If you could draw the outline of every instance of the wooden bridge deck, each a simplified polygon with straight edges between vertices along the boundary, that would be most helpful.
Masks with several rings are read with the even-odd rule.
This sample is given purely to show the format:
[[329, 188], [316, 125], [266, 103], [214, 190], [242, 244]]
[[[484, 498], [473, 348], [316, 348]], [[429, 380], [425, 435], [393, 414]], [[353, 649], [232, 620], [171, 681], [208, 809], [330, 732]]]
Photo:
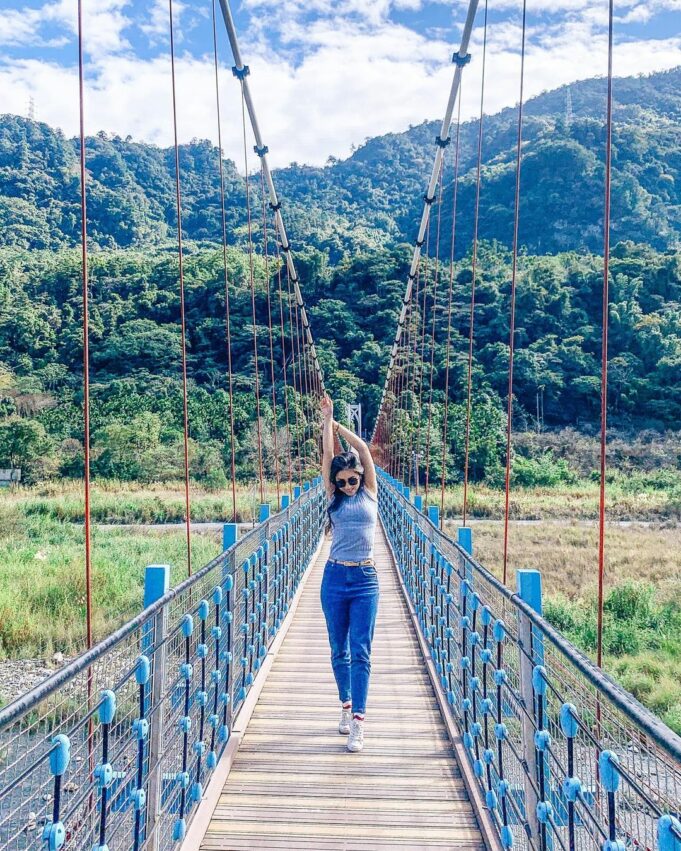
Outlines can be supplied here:
[[328, 543], [322, 548], [304, 588], [293, 621], [269, 673], [200, 846], [205, 851], [220, 849], [350, 849], [443, 848], [476, 851], [485, 847], [425, 666], [414, 628], [383, 533], [379, 527], [376, 550], [381, 596], [372, 656], [372, 675], [368, 702], [364, 752], [352, 755], [345, 748], [346, 737], [336, 732], [339, 712], [319, 594]]

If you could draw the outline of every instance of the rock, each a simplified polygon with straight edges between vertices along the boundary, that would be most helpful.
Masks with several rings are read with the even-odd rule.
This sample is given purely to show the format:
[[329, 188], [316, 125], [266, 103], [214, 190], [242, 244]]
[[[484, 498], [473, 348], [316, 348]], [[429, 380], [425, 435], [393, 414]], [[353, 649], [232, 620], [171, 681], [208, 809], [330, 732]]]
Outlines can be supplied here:
[[38, 551], [35, 555], [34, 558], [35, 560], [44, 561], [47, 559], [47, 555], [42, 551]]
[[64, 657], [63, 653], [59, 652], [55, 652], [52, 658], [53, 663], [58, 665], [62, 665], [64, 661]]

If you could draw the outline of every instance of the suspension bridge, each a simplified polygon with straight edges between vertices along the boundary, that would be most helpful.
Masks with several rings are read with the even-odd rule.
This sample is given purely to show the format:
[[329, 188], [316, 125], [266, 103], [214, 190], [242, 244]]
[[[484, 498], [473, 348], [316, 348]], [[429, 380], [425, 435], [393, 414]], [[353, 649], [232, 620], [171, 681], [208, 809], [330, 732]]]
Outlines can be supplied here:
[[[449, 362], [446, 369], [443, 449], [430, 444], [436, 311], [449, 315], [446, 344], [450, 356], [455, 233], [448, 263], [440, 258], [439, 245], [446, 155], [452, 148], [453, 224], [455, 228], [461, 86], [479, 2], [469, 4], [420, 223], [372, 443], [380, 468], [377, 555], [382, 594], [374, 651], [366, 748], [360, 755], [348, 754], [335, 729], [335, 697], [318, 597], [326, 551], [326, 492], [314, 470], [319, 461], [318, 404], [326, 389], [290, 245], [227, 0], [219, 0], [242, 103], [260, 498], [260, 523], [239, 538], [236, 517], [234, 415], [230, 407], [233, 517], [224, 526], [222, 553], [206, 566], [192, 566], [180, 158], [177, 143], [173, 6], [169, 0], [184, 399], [187, 578], [171, 589], [168, 565], [147, 566], [142, 611], [98, 644], [92, 638], [89, 442], [88, 264], [82, 9], [79, 2], [86, 545], [87, 650], [0, 712], [0, 850], [237, 849], [512, 848], [677, 851], [681, 848], [681, 739], [601, 671], [605, 525], [605, 451], [601, 453], [598, 665], [582, 654], [542, 617], [541, 574], [519, 569], [512, 584], [508, 559], [508, 507], [511, 459], [515, 293], [522, 149], [525, 6], [523, 10], [511, 293], [503, 577], [497, 578], [475, 559], [467, 502], [487, 12], [485, 5], [470, 321], [463, 519], [455, 539], [443, 531], [444, 474], [437, 494], [431, 469], [437, 454], [446, 470]], [[276, 292], [267, 291], [268, 339], [264, 347], [257, 333], [247, 115], [259, 160], [265, 260], [273, 263]], [[602, 443], [605, 448], [613, 4], [610, 9], [604, 222]], [[269, 383], [274, 419], [296, 436], [274, 450], [277, 509], [265, 502], [261, 394]], [[401, 428], [411, 416], [427, 431], [423, 487], [412, 469], [415, 431]], [[232, 391], [231, 343], [222, 157], [217, 158], [222, 192], [228, 381]], [[216, 7], [213, 3], [216, 110], [220, 133]], [[276, 362], [272, 337], [277, 324], [281, 335], [281, 364]]]

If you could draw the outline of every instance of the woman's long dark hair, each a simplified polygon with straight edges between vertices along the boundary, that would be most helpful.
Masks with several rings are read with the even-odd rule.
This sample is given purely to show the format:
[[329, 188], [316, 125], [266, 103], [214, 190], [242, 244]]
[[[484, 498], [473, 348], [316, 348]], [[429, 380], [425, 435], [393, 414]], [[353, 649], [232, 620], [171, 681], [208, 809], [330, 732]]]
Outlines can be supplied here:
[[360, 477], [360, 484], [358, 492], [364, 487], [363, 469], [357, 456], [353, 453], [349, 451], [333, 457], [329, 475], [330, 481], [335, 487], [335, 491], [332, 499], [327, 509], [328, 521], [325, 531], [327, 534], [331, 532], [333, 525], [333, 521], [332, 514], [337, 511], [343, 501], [347, 497], [340, 488], [336, 487], [336, 479], [337, 473], [343, 470], [352, 470], [357, 472]]

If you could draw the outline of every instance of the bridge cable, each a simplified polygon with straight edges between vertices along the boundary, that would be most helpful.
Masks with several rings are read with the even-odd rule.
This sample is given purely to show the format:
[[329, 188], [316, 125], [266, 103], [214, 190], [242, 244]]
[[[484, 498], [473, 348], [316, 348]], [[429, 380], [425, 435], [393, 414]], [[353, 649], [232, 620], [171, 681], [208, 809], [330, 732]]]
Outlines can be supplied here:
[[294, 312], [297, 318], [297, 305], [294, 310], [295, 303], [292, 289], [290, 272], [287, 264], [286, 272], [288, 295], [289, 321], [289, 330], [291, 343], [292, 359], [292, 370], [294, 393], [294, 406], [296, 430], [296, 437], [298, 468], [298, 477], [300, 481], [302, 474], [302, 459], [301, 430], [298, 399], [301, 392], [300, 388], [298, 362], [299, 358], [299, 354], [298, 335], [296, 330], [297, 325], [294, 321]]
[[212, 0], [212, 17], [214, 60], [218, 146], [218, 153], [220, 184], [222, 238], [222, 249], [225, 301], [225, 320], [228, 375], [229, 411], [230, 431], [230, 459], [232, 503], [232, 522], [236, 523], [236, 474], [233, 378], [231, 342], [231, 318], [228, 269], [227, 264], [227, 237], [224, 170], [222, 151], [221, 117], [219, 87], [217, 36], [215, 0]]
[[273, 331], [272, 322], [269, 257], [268, 253], [269, 245], [269, 240], [267, 224], [266, 199], [266, 192], [264, 174], [261, 162], [262, 219], [263, 223], [263, 245], [265, 269], [265, 278], [268, 324], [270, 363], [270, 372], [273, 414], [273, 444], [277, 501], [277, 507], [281, 506], [281, 490], [278, 442], [278, 425], [276, 391], [274, 357]]
[[418, 456], [418, 446], [415, 448], [415, 438], [417, 431], [414, 425], [416, 417], [416, 383], [417, 361], [418, 332], [419, 320], [418, 308], [421, 284], [421, 264], [416, 271], [415, 296], [409, 300], [410, 321], [408, 342], [409, 348], [409, 356], [411, 364], [410, 430], [410, 444], [409, 449], [410, 461], [413, 468], [415, 494], [419, 495]]
[[185, 492], [185, 515], [188, 575], [191, 575], [191, 546], [190, 529], [191, 525], [190, 502], [188, 401], [187, 375], [186, 323], [183, 248], [179, 148], [177, 126], [177, 110], [173, 15], [173, 0], [169, 0], [169, 23], [173, 122], [174, 142], [175, 178], [177, 221], [178, 263], [180, 295], [181, 345], [183, 403], [184, 476]]
[[90, 385], [89, 362], [89, 313], [87, 225], [86, 168], [84, 106], [84, 64], [82, 0], [78, 0], [78, 44], [79, 92], [81, 222], [82, 286], [83, 314], [82, 330], [83, 346], [83, 407], [84, 441], [84, 523], [85, 557], [86, 611], [86, 641], [87, 649], [92, 648], [92, 591], [91, 512], [90, 439]]
[[470, 450], [471, 413], [472, 405], [472, 374], [475, 316], [476, 278], [481, 178], [484, 104], [486, 62], [487, 42], [488, 2], [485, 0], [484, 14], [481, 80], [480, 113], [478, 132], [476, 182], [476, 194], [474, 212], [474, 222], [472, 252], [472, 273], [470, 307], [467, 388], [464, 463], [462, 526], [467, 526], [468, 489]]
[[447, 333], [445, 353], [445, 397], [443, 427], [441, 488], [440, 510], [441, 515], [444, 519], [444, 512], [447, 460], [448, 432], [450, 360], [452, 329], [452, 317], [456, 232], [460, 147], [461, 101], [463, 97], [460, 88], [459, 95], [455, 144], [452, 213], [452, 228], [451, 233], [448, 302], [447, 312], [448, 316]]
[[523, 0], [522, 17], [520, 82], [517, 128], [516, 163], [514, 211], [511, 293], [510, 294], [509, 346], [508, 388], [507, 411], [504, 521], [503, 548], [503, 583], [507, 582], [510, 487], [512, 422], [513, 414], [513, 377], [515, 342], [515, 320], [519, 219], [520, 185], [522, 154], [522, 131], [525, 58], [526, 50], [526, 16], [527, 0]]
[[[459, 50], [453, 56], [453, 62], [456, 66], [446, 108], [439, 135], [436, 139], [436, 152], [425, 198], [432, 198], [438, 177], [441, 158], [449, 139], [448, 135], [457, 93], [463, 69], [471, 59], [467, 51], [478, 6], [479, 0], [470, 0], [463, 29]], [[382, 412], [394, 362], [394, 358], [400, 339], [407, 305], [412, 296], [413, 283], [419, 263], [421, 250], [424, 243], [425, 232], [430, 213], [428, 203], [424, 201], [422, 215], [411, 263], [406, 290], [385, 381], [374, 430]], [[227, 1], [221, 0], [221, 4]]]
[[[406, 412], [404, 404], [404, 381], [403, 356], [403, 347], [400, 345], [396, 354], [395, 391], [398, 410], [398, 426], [400, 430], [400, 438], [406, 423]], [[397, 456], [397, 476], [402, 482], [404, 478], [405, 458], [402, 444], [407, 442], [401, 439], [398, 444], [396, 440]]]
[[416, 447], [417, 472], [420, 468], [419, 462], [421, 453], [420, 428], [423, 422], [423, 386], [425, 355], [425, 345], [429, 264], [431, 225], [430, 215], [426, 226], [425, 247], [422, 263], [422, 279], [423, 283], [419, 341], [420, 341], [420, 354], [418, 358], [419, 377], [418, 382], [418, 416], [419, 428]]
[[255, 297], [254, 250], [252, 234], [252, 216], [250, 192], [250, 181], [248, 167], [248, 161], [245, 112], [245, 103], [242, 79], [241, 83], [242, 95], [241, 104], [245, 179], [247, 219], [249, 273], [249, 287], [251, 299], [253, 330], [254, 370], [255, 386], [256, 414], [258, 465], [260, 501], [264, 504], [264, 485], [260, 396], [257, 324]]
[[295, 330], [295, 340], [297, 352], [298, 382], [299, 398], [296, 405], [300, 408], [302, 437], [301, 446], [302, 451], [301, 462], [301, 481], [302, 481], [308, 466], [307, 441], [307, 422], [304, 401], [303, 360], [303, 348], [301, 340], [301, 325], [298, 305], [296, 300], [294, 306]]
[[608, 384], [608, 336], [609, 314], [609, 272], [610, 250], [612, 132], [613, 114], [613, 30], [614, 8], [613, 0], [609, 0], [608, 27], [608, 49], [607, 96], [604, 207], [604, 261], [602, 307], [601, 419], [600, 442], [599, 532], [598, 559], [598, 588], [597, 663], [601, 668], [603, 651], [603, 615], [604, 593], [605, 543], [605, 495], [606, 461], [607, 398]]
[[277, 281], [281, 344], [282, 369], [286, 430], [286, 442], [288, 477], [289, 496], [292, 497], [292, 455], [289, 405], [286, 354], [286, 338], [284, 322], [283, 294], [282, 289], [282, 264], [279, 243], [275, 238], [275, 245], [277, 264]]
[[426, 434], [426, 454], [425, 477], [424, 499], [427, 504], [429, 485], [431, 438], [433, 394], [434, 364], [437, 309], [437, 300], [440, 266], [440, 250], [441, 228], [443, 181], [443, 175], [445, 163], [444, 154], [441, 161], [438, 191], [438, 207], [436, 231], [436, 245], [435, 250], [432, 313], [431, 348], [429, 386], [428, 423]]
[[234, 75], [240, 81], [242, 94], [249, 117], [255, 141], [255, 149], [262, 162], [271, 208], [274, 212], [275, 228], [285, 254], [287, 267], [293, 287], [297, 303], [300, 307], [303, 327], [310, 347], [314, 365], [319, 379], [320, 387], [324, 388], [323, 374], [317, 356], [300, 287], [293, 256], [281, 212], [281, 204], [277, 195], [267, 157], [269, 150], [268, 146], [264, 144], [258, 123], [248, 81], [250, 70], [243, 62], [240, 51], [237, 34], [228, 0], [219, 0], [221, 10], [235, 64], [232, 69]]
[[415, 398], [413, 385], [414, 379], [414, 374], [412, 352], [412, 346], [414, 310], [414, 302], [412, 298], [407, 306], [406, 323], [407, 331], [405, 348], [406, 370], [407, 403], [409, 407], [408, 416], [409, 427], [407, 453], [407, 460], [409, 471], [407, 478], [408, 485], [411, 486], [413, 472], [413, 446], [414, 428], [413, 424], [414, 414], [414, 398]]

